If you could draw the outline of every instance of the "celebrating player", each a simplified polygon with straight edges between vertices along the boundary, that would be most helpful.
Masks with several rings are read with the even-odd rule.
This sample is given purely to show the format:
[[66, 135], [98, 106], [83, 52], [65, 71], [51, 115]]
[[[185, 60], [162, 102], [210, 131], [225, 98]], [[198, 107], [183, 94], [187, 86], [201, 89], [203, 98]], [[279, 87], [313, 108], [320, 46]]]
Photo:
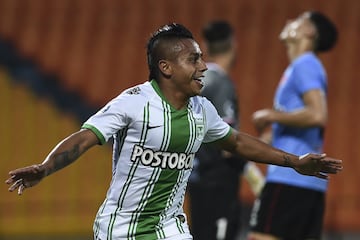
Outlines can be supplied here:
[[186, 185], [191, 171], [194, 157], [202, 142], [215, 142], [228, 151], [254, 161], [290, 167], [303, 174], [326, 178], [326, 173], [336, 173], [342, 169], [341, 160], [329, 158], [322, 154], [310, 154], [302, 158], [271, 147], [251, 136], [234, 130], [220, 118], [214, 107], [206, 98], [198, 96], [202, 87], [201, 79], [206, 68], [199, 45], [193, 38], [192, 33], [180, 24], [173, 23], [162, 27], [150, 37], [147, 47], [147, 56], [149, 71], [149, 81], [124, 91], [84, 123], [81, 129], [63, 140], [52, 150], [42, 163], [10, 171], [10, 177], [6, 182], [10, 191], [18, 190], [19, 195], [27, 188], [34, 186], [44, 178], [72, 163], [91, 147], [104, 143], [112, 137], [114, 139], [112, 180], [105, 200], [99, 210], [94, 223], [94, 239], [192, 239], [182, 207]]

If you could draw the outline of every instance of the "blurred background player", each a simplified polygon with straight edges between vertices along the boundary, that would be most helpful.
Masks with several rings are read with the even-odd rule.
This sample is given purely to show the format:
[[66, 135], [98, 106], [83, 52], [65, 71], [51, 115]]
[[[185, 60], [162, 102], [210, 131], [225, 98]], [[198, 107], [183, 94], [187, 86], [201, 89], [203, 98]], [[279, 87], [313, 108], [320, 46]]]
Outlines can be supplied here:
[[[244, 169], [246, 163], [247, 176], [252, 176], [252, 181], [255, 192], [258, 192], [262, 185], [263, 179], [262, 175], [254, 163], [248, 163], [244, 160], [233, 156], [217, 147], [213, 144], [206, 144], [201, 146], [197, 154], [189, 184], [191, 216], [191, 230], [196, 240], [235, 239], [239, 231], [240, 225], [240, 213], [241, 205], [239, 199], [240, 176]], [[234, 66], [236, 58], [236, 41], [232, 27], [228, 22], [221, 20], [209, 22], [203, 29], [204, 49], [207, 59], [207, 66], [208, 70], [204, 73], [204, 86], [202, 90], [201, 95], [206, 97], [213, 103], [221, 117], [235, 129], [239, 129], [239, 113], [238, 100], [234, 83], [230, 77], [230, 71]]]
[[[285, 43], [288, 58], [290, 62], [281, 79], [275, 95], [273, 109], [263, 109], [255, 112], [253, 116], [254, 123], [264, 141], [271, 142], [273, 146], [292, 153], [302, 155], [308, 152], [323, 152], [324, 130], [327, 120], [327, 78], [325, 70], [317, 54], [331, 49], [337, 41], [337, 31], [333, 23], [320, 12], [305, 12], [294, 20], [288, 22], [280, 34], [280, 39]], [[270, 165], [267, 172], [266, 183], [258, 200], [254, 204], [250, 222], [251, 232], [248, 239], [321, 239], [325, 204], [325, 194], [328, 184], [327, 180], [301, 175], [290, 169]], [[272, 132], [264, 131], [272, 123]]]

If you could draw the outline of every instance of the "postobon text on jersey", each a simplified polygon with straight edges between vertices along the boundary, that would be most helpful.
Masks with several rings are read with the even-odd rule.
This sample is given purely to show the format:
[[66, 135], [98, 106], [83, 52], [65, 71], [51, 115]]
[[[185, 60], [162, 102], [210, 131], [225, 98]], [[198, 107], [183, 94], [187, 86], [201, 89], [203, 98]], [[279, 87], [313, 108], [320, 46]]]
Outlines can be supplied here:
[[135, 145], [131, 157], [131, 161], [135, 162], [138, 158], [143, 165], [155, 167], [160, 167], [166, 169], [166, 168], [173, 169], [189, 169], [192, 167], [193, 161], [195, 154], [193, 153], [189, 154], [181, 153], [174, 153], [170, 152], [154, 151], [151, 149], [145, 149], [139, 145]]

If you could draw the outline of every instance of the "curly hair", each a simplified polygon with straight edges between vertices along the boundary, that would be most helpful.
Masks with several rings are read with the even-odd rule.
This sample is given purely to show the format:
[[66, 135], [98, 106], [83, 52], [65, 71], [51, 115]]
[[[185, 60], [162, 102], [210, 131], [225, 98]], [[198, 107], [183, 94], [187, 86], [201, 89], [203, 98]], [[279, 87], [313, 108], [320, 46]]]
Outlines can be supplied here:
[[317, 52], [324, 52], [329, 50], [334, 47], [337, 41], [338, 35], [337, 29], [333, 22], [327, 17], [321, 13], [316, 11], [310, 11], [310, 20], [314, 25], [317, 31], [317, 36], [315, 40], [315, 46], [314, 51]]

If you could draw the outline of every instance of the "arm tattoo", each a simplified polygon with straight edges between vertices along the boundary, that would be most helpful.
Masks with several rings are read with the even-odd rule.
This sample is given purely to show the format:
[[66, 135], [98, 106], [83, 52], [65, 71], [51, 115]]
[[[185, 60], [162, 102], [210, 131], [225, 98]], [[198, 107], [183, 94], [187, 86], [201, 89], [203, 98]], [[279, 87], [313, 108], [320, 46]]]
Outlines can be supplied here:
[[285, 155], [283, 156], [284, 160], [284, 166], [293, 167], [293, 165], [291, 161], [289, 156], [287, 155]]
[[50, 169], [49, 173], [46, 175], [48, 175], [61, 169], [75, 161], [80, 155], [80, 152], [79, 145], [75, 145], [71, 150], [59, 153], [55, 155], [54, 156], [54, 164], [52, 169]]

